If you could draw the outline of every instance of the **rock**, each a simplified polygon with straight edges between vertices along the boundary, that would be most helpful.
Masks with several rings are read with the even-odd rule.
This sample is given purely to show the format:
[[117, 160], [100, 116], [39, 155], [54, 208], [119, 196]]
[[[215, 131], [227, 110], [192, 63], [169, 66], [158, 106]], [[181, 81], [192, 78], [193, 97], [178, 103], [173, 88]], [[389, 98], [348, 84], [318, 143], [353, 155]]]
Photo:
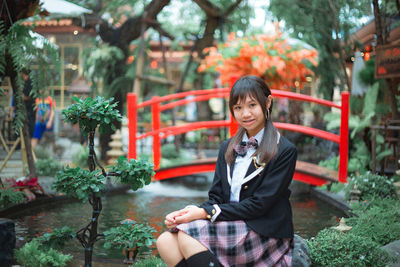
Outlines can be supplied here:
[[292, 261], [292, 267], [308, 267], [311, 265], [311, 261], [309, 257], [309, 254], [307, 245], [304, 239], [297, 235], [294, 235], [294, 245]]
[[14, 251], [16, 241], [15, 226], [14, 222], [12, 220], [4, 218], [0, 218], [0, 260], [1, 266], [2, 266], [6, 267], [11, 266], [13, 259], [13, 249]]
[[388, 267], [400, 267], [400, 240], [398, 240], [381, 247], [389, 253], [389, 255], [394, 256], [397, 258], [397, 262], [389, 264]]

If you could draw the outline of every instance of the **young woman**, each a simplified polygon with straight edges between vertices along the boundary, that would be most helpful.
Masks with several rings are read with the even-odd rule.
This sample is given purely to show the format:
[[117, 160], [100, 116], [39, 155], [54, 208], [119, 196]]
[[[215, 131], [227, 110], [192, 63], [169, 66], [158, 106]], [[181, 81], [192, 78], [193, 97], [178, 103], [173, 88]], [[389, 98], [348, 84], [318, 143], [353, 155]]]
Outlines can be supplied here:
[[157, 241], [157, 248], [162, 259], [170, 266], [291, 266], [293, 237], [292, 213], [289, 200], [290, 192], [288, 187], [292, 180], [297, 156], [296, 148], [275, 129], [271, 121], [272, 101], [271, 91], [262, 79], [255, 76], [243, 76], [232, 87], [229, 100], [230, 112], [241, 126], [235, 136], [223, 142], [219, 152], [214, 179], [209, 194], [209, 200], [199, 206], [190, 206], [166, 215], [165, 224], [171, 230], [161, 234]]

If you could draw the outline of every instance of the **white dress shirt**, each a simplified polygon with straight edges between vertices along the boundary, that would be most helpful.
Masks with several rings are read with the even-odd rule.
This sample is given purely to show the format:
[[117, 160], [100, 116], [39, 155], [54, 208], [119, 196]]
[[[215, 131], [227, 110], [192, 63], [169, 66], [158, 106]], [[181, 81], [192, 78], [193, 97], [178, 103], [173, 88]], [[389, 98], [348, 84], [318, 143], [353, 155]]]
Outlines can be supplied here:
[[[244, 178], [253, 159], [253, 154], [257, 150], [250, 146], [245, 156], [241, 157], [242, 156], [237, 156], [235, 162], [231, 183], [231, 187], [230, 202], [239, 202], [240, 198], [240, 193]], [[263, 138], [264, 132], [264, 128], [257, 133], [255, 137], [260, 145]], [[242, 141], [247, 142], [249, 138], [245, 132]], [[280, 134], [277, 131], [277, 142], [279, 143]], [[259, 159], [259, 155], [257, 155], [257, 159]]]

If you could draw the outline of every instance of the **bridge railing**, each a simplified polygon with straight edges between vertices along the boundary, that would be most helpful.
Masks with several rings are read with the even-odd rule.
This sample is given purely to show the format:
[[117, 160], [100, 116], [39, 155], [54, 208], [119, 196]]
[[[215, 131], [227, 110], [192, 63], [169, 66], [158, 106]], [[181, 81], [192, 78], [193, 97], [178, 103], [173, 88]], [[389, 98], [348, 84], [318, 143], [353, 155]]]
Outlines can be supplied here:
[[[177, 135], [196, 130], [208, 128], [215, 128], [228, 127], [231, 137], [237, 131], [238, 125], [231, 116], [228, 120], [207, 121], [193, 122], [175, 126], [161, 127], [161, 112], [179, 106], [185, 105], [192, 102], [205, 101], [214, 98], [225, 98], [229, 96], [230, 88], [218, 88], [214, 89], [192, 91], [168, 95], [161, 97], [155, 96], [149, 100], [141, 103], [137, 103], [137, 96], [133, 93], [128, 93], [127, 98], [127, 108], [129, 135], [129, 139], [128, 158], [136, 158], [137, 154], [136, 145], [136, 141], [151, 136], [153, 139], [153, 160], [156, 171], [160, 168], [161, 158], [161, 140], [171, 135]], [[349, 92], [342, 92], [342, 97], [340, 105], [330, 101], [296, 93], [289, 92], [278, 90], [272, 90], [272, 94], [274, 98], [286, 98], [299, 101], [304, 101], [339, 109], [341, 110], [341, 126], [339, 135], [325, 131], [305, 126], [287, 123], [275, 122], [274, 125], [279, 129], [287, 130], [297, 132], [331, 141], [339, 144], [339, 169], [338, 174], [339, 182], [345, 183], [347, 179], [348, 145], [348, 129], [349, 107]], [[138, 109], [151, 106], [152, 120], [152, 131], [137, 135], [137, 117]], [[186, 96], [195, 96], [187, 100]], [[165, 104], [166, 101], [172, 101]]]

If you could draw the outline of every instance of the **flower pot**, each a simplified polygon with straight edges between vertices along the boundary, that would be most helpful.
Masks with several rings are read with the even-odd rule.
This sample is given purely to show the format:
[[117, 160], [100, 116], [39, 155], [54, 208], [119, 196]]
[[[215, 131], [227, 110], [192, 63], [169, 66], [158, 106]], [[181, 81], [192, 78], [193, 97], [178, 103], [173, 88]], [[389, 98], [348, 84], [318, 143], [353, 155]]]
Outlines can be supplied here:
[[126, 248], [124, 249], [125, 259], [124, 258], [123, 263], [128, 264], [132, 264], [135, 260], [138, 253], [138, 249], [136, 245], [134, 248]]

